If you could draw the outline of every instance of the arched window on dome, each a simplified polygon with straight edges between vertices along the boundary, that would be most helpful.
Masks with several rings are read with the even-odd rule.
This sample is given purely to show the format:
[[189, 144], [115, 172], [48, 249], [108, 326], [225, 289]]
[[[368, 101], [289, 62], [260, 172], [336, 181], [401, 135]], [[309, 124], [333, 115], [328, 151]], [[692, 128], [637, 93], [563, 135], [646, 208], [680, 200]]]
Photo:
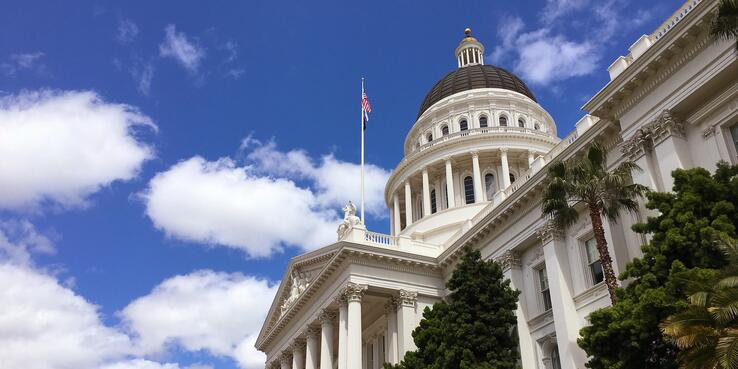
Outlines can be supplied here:
[[459, 123], [460, 131], [464, 131], [468, 130], [468, 123], [466, 119], [462, 119]]
[[479, 121], [479, 127], [482, 128], [488, 127], [488, 121], [486, 116], [480, 116]]
[[431, 210], [431, 214], [433, 214], [437, 212], [437, 204], [436, 193], [435, 189], [432, 189], [430, 193]]
[[510, 173], [509, 176], [510, 182], [511, 184], [515, 182], [516, 178], [514, 174], [512, 173]]
[[465, 196], [465, 203], [468, 204], [473, 204], [475, 201], [474, 191], [473, 184], [473, 180], [471, 176], [468, 176], [463, 179], [464, 190]]
[[426, 136], [426, 138], [427, 142], [431, 142], [433, 141], [433, 137], [432, 133], [428, 133]]
[[525, 120], [523, 118], [519, 118], [518, 121], [518, 125], [519, 127], [524, 128], [525, 126]]
[[508, 123], [507, 121], [507, 117], [505, 116], [500, 116], [499, 121], [499, 126], [503, 127], [507, 127]]
[[443, 125], [441, 128], [442, 136], [445, 136], [449, 134], [449, 130], [448, 125]]
[[541, 127], [540, 127], [539, 123], [535, 123], [534, 125], [534, 129], [536, 130], [540, 130]]
[[486, 194], [488, 202], [489, 201], [491, 201], [493, 197], [496, 190], [495, 178], [493, 174], [489, 173], [487, 173], [484, 177]]

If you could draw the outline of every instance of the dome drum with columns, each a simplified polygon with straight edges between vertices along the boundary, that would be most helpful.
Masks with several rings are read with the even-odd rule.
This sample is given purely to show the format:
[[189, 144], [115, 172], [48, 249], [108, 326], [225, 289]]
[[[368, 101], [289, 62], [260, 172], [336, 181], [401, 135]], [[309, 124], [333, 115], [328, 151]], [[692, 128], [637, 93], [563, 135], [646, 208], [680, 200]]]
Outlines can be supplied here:
[[[467, 31], [456, 51], [456, 69], [432, 88], [406, 138], [404, 156], [391, 175], [385, 189], [385, 201], [390, 209], [391, 235], [370, 231], [355, 217], [353, 204], [346, 205], [344, 222], [338, 225], [338, 241], [291, 259], [254, 346], [266, 354], [266, 369], [381, 369], [384, 363], [398, 363], [406, 352], [415, 349], [412, 333], [422, 318], [423, 310], [448, 296], [445, 284], [467, 245], [479, 250], [483, 258], [498, 260], [511, 287], [521, 291], [515, 312], [521, 369], [584, 369], [588, 356], [576, 345], [577, 337], [593, 311], [611, 304], [602, 279], [590, 221], [583, 210], [577, 222], [565, 230], [555, 228], [540, 211], [548, 163], [557, 160], [568, 160], [583, 154], [591, 143], [599, 142], [609, 149], [608, 168], [614, 168], [625, 159], [633, 160], [644, 170], [633, 175], [632, 181], [658, 191], [668, 191], [674, 183], [670, 173], [677, 168], [703, 167], [713, 169], [719, 159], [738, 165], [738, 87], [734, 82], [738, 73], [738, 57], [731, 42], [712, 42], [708, 26], [717, 6], [716, 0], [689, 0], [652, 34], [639, 37], [627, 56], [619, 58], [610, 68], [611, 79], [583, 108], [592, 115], [585, 115], [563, 139], [557, 139], [556, 124], [521, 80], [500, 68], [484, 65], [484, 46]], [[621, 214], [617, 222], [602, 222], [616, 274], [622, 272], [629, 261], [640, 256], [644, 239], [631, 231], [631, 226], [651, 214], [643, 207], [634, 215]]]
[[456, 232], [487, 203], [504, 199], [503, 191], [530, 169], [536, 159], [550, 151], [559, 141], [553, 119], [536, 101], [531, 91], [518, 77], [501, 68], [483, 64], [483, 45], [466, 29], [465, 36], [456, 50], [458, 69], [448, 74], [433, 86], [422, 103], [418, 118], [405, 139], [405, 157], [389, 178], [385, 191], [385, 200], [391, 212], [392, 235], [408, 235], [414, 239], [437, 243], [443, 242]]

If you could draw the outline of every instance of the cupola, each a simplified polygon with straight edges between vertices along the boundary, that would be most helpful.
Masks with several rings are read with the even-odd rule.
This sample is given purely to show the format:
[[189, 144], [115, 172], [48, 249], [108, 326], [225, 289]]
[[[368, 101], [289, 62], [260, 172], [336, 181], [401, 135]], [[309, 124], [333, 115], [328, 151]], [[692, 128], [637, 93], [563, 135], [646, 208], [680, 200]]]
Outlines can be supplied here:
[[483, 55], [484, 57], [484, 47], [476, 38], [472, 37], [470, 28], [466, 28], [464, 32], [465, 36], [461, 41], [459, 45], [456, 49], [456, 53], [458, 65], [459, 68], [476, 65], [480, 65], [484, 64]]

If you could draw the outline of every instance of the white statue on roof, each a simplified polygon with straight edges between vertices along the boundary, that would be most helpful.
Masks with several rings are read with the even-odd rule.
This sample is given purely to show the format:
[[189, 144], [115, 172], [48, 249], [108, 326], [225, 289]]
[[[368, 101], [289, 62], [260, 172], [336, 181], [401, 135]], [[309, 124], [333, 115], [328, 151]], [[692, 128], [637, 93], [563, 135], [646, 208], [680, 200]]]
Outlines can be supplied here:
[[337, 239], [340, 241], [353, 228], [358, 225], [361, 225], [362, 223], [361, 219], [355, 215], [356, 211], [356, 207], [350, 200], [347, 205], [342, 208], [344, 215], [344, 220], [339, 226], [337, 230]]

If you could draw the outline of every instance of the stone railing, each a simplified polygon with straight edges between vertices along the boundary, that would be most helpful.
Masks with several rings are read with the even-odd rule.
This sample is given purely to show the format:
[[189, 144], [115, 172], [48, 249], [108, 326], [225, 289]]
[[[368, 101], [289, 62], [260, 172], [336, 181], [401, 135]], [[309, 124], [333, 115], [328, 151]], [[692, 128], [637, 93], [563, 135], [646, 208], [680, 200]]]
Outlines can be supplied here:
[[370, 231], [366, 231], [364, 238], [364, 241], [371, 243], [389, 246], [393, 246], [397, 245], [397, 237], [385, 234]]
[[551, 137], [551, 135], [545, 132], [538, 130], [522, 127], [507, 127], [495, 126], [493, 127], [487, 127], [470, 129], [449, 134], [438, 138], [417, 147], [412, 147], [408, 154], [408, 155], [424, 151], [429, 148], [449, 141], [458, 138], [462, 137], [489, 134], [499, 134], [506, 133], [525, 134], [546, 137]]

